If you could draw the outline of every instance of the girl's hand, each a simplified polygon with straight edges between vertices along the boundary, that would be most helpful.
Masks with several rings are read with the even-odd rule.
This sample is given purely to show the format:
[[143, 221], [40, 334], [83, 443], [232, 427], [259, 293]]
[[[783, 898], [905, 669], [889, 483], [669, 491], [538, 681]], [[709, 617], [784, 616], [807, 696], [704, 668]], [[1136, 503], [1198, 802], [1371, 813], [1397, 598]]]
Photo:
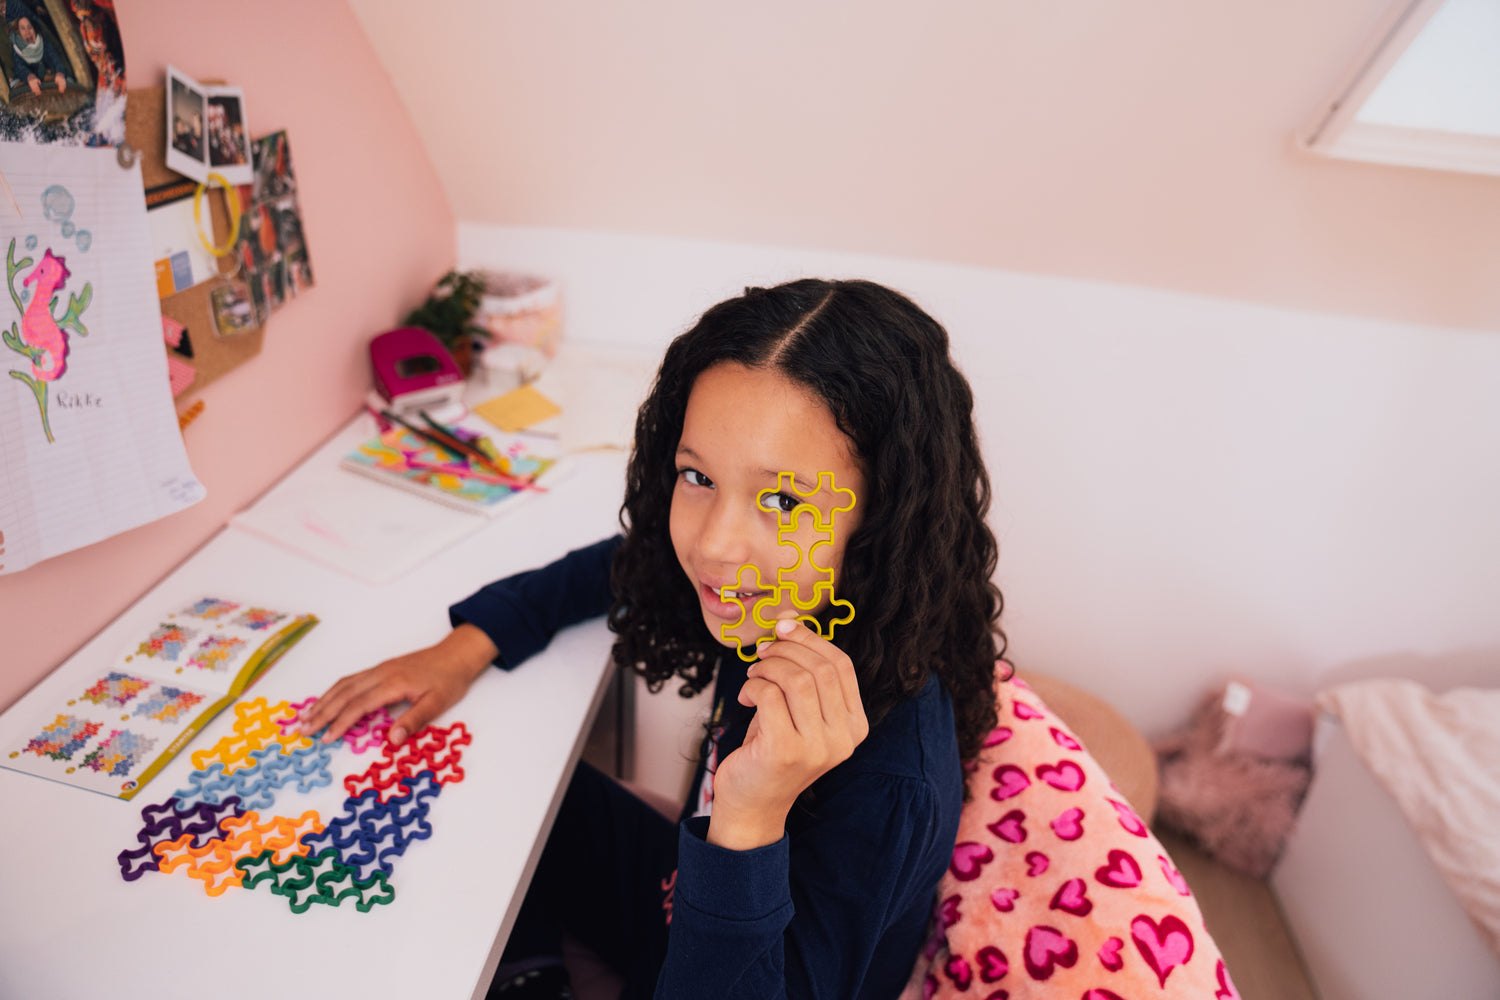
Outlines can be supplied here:
[[336, 741], [363, 716], [377, 709], [406, 699], [411, 707], [392, 723], [387, 739], [398, 744], [460, 700], [471, 684], [499, 653], [485, 632], [468, 623], [459, 626], [436, 645], [382, 662], [375, 667], [342, 678], [321, 696], [299, 725], [299, 731], [309, 735], [328, 725], [322, 738], [324, 743]]
[[714, 776], [714, 799], [707, 840], [720, 846], [742, 850], [773, 843], [782, 837], [786, 818], [797, 797], [818, 778], [849, 757], [870, 731], [851, 660], [839, 649], [797, 620], [783, 620], [776, 625], [776, 638], [759, 645], [761, 659], [751, 666], [738, 700], [757, 709], [742, 745], [721, 762]]

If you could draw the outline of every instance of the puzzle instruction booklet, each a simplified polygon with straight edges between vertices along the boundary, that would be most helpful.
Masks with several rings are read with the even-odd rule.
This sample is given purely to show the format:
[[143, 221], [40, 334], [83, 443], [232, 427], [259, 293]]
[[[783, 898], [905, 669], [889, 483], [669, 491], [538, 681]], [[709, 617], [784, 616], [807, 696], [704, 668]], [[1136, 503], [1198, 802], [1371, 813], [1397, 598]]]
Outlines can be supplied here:
[[158, 618], [128, 645], [105, 670], [75, 665], [69, 693], [63, 701], [41, 713], [12, 745], [0, 747], [0, 765], [128, 800], [204, 727], [318, 622], [318, 618], [208, 596]]

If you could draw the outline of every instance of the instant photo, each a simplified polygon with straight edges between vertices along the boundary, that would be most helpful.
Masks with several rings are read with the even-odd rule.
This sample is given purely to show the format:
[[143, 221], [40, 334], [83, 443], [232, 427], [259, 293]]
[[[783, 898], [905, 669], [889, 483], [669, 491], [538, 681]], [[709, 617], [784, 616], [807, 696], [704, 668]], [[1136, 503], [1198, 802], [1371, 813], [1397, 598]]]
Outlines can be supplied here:
[[167, 69], [167, 95], [166, 118], [167, 138], [166, 167], [202, 183], [207, 183], [210, 173], [218, 174], [231, 186], [252, 184], [253, 176], [243, 94], [239, 87], [204, 86], [169, 65]]

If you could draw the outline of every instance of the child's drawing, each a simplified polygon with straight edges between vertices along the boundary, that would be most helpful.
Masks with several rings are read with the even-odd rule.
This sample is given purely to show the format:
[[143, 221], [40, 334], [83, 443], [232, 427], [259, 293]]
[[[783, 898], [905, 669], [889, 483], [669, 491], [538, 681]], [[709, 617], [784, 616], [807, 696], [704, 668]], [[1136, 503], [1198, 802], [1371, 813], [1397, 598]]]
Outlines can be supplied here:
[[32, 265], [32, 258], [27, 257], [18, 262], [14, 259], [16, 240], [12, 238], [7, 254], [7, 287], [20, 318], [19, 329], [14, 321], [0, 336], [6, 346], [22, 355], [30, 362], [31, 372], [11, 370], [10, 376], [27, 384], [37, 399], [44, 432], [49, 443], [54, 441], [48, 418], [48, 383], [56, 381], [67, 371], [68, 329], [85, 336], [88, 332], [80, 318], [92, 299], [92, 285], [86, 282], [81, 295], [70, 292], [67, 307], [59, 319], [54, 314], [57, 296], [70, 275], [64, 258], [55, 256], [47, 248], [42, 259], [21, 281], [22, 291], [17, 292], [15, 276]]

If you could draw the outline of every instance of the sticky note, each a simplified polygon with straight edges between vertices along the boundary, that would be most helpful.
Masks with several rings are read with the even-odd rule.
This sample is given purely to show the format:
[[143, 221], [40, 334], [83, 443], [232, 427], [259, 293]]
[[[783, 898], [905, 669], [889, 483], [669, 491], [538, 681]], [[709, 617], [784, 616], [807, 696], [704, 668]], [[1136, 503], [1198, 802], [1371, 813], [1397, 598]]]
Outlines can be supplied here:
[[155, 273], [159, 298], [164, 298], [175, 293], [176, 289], [174, 277], [169, 259], [163, 258], [155, 262]]
[[162, 320], [164, 339], [167, 344], [174, 348], [179, 348], [186, 328], [182, 323], [163, 315]]
[[169, 381], [173, 397], [180, 395], [192, 383], [196, 376], [195, 367], [168, 353]]
[[473, 411], [503, 431], [509, 433], [519, 431], [563, 412], [558, 405], [530, 385], [526, 385], [476, 406]]

